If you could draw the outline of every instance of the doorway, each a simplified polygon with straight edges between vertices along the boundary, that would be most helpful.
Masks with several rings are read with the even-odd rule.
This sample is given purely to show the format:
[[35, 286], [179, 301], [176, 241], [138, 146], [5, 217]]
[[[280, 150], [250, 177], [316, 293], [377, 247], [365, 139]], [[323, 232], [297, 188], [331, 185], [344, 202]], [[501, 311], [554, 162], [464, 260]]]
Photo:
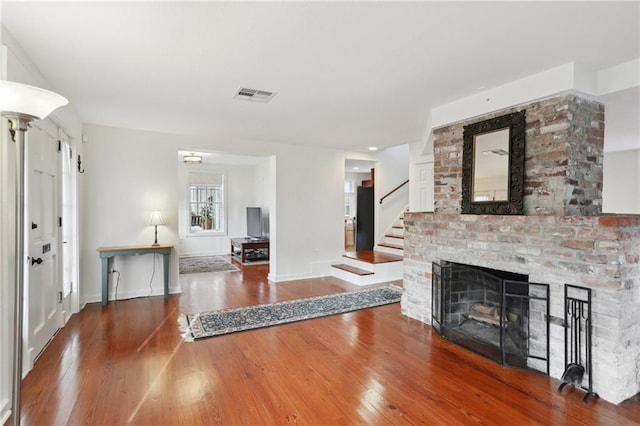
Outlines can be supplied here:
[[[345, 162], [345, 182], [344, 189], [345, 205], [344, 228], [344, 248], [346, 252], [354, 252], [358, 250], [357, 246], [363, 249], [362, 241], [370, 236], [371, 241], [373, 241], [373, 220], [374, 216], [373, 193], [373, 170], [375, 165], [375, 161], [346, 159]], [[370, 200], [365, 200], [366, 192], [370, 192]], [[370, 227], [370, 231], [365, 231]], [[357, 235], [360, 230], [360, 236]], [[357, 244], [360, 239], [361, 243]]]

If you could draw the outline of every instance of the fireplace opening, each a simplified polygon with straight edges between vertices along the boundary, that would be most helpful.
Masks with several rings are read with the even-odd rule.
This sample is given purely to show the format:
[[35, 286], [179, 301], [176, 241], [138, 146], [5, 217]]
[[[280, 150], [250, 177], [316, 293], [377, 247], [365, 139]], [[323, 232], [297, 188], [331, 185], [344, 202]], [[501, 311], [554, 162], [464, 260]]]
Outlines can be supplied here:
[[433, 264], [432, 313], [433, 319], [432, 323], [440, 335], [460, 345], [505, 365], [549, 373], [549, 301], [549, 287], [545, 284], [530, 283], [526, 275], [445, 261]]

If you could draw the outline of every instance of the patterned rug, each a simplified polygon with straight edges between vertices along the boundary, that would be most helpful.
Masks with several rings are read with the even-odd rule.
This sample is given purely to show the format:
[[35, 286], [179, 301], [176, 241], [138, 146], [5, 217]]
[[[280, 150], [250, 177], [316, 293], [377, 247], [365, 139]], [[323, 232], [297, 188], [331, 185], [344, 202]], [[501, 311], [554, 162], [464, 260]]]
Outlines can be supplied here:
[[399, 302], [402, 294], [402, 289], [393, 285], [385, 287], [380, 287], [369, 289], [275, 303], [200, 313], [181, 315], [179, 321], [180, 328], [186, 341], [241, 331], [288, 323], [337, 314]]
[[179, 274], [205, 273], [208, 272], [233, 271], [238, 271], [238, 268], [222, 257], [218, 256], [200, 256], [198, 257], [187, 257], [179, 259]]

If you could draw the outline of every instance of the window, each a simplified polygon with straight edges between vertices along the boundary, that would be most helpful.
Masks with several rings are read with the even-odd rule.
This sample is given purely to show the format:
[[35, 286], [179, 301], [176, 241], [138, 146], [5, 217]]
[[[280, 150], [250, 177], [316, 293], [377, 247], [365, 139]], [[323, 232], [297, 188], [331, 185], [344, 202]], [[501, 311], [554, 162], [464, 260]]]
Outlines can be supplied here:
[[345, 192], [345, 217], [348, 218], [352, 217], [356, 215], [356, 209], [355, 204], [356, 200], [355, 191], [355, 180], [345, 180], [345, 186], [344, 184]]
[[188, 196], [189, 222], [189, 228], [191, 233], [210, 233], [224, 234], [226, 230], [225, 224], [224, 185], [224, 174], [220, 172], [215, 172], [211, 173], [189, 173], [189, 180]]
[[355, 191], [355, 184], [354, 180], [345, 180], [345, 193], [354, 193]]

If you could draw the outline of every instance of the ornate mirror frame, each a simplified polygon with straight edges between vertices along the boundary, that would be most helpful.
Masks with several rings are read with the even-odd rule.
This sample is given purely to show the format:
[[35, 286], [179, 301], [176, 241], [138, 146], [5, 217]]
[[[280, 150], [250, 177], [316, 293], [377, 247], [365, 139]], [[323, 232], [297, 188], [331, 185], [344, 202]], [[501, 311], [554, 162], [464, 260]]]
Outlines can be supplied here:
[[[525, 110], [501, 116], [464, 126], [463, 141], [462, 186], [462, 214], [509, 214], [518, 215], [523, 214], [524, 172], [526, 124]], [[508, 192], [507, 199], [503, 201], [474, 201], [473, 197], [474, 175], [474, 146], [476, 136], [509, 128], [509, 139]]]

